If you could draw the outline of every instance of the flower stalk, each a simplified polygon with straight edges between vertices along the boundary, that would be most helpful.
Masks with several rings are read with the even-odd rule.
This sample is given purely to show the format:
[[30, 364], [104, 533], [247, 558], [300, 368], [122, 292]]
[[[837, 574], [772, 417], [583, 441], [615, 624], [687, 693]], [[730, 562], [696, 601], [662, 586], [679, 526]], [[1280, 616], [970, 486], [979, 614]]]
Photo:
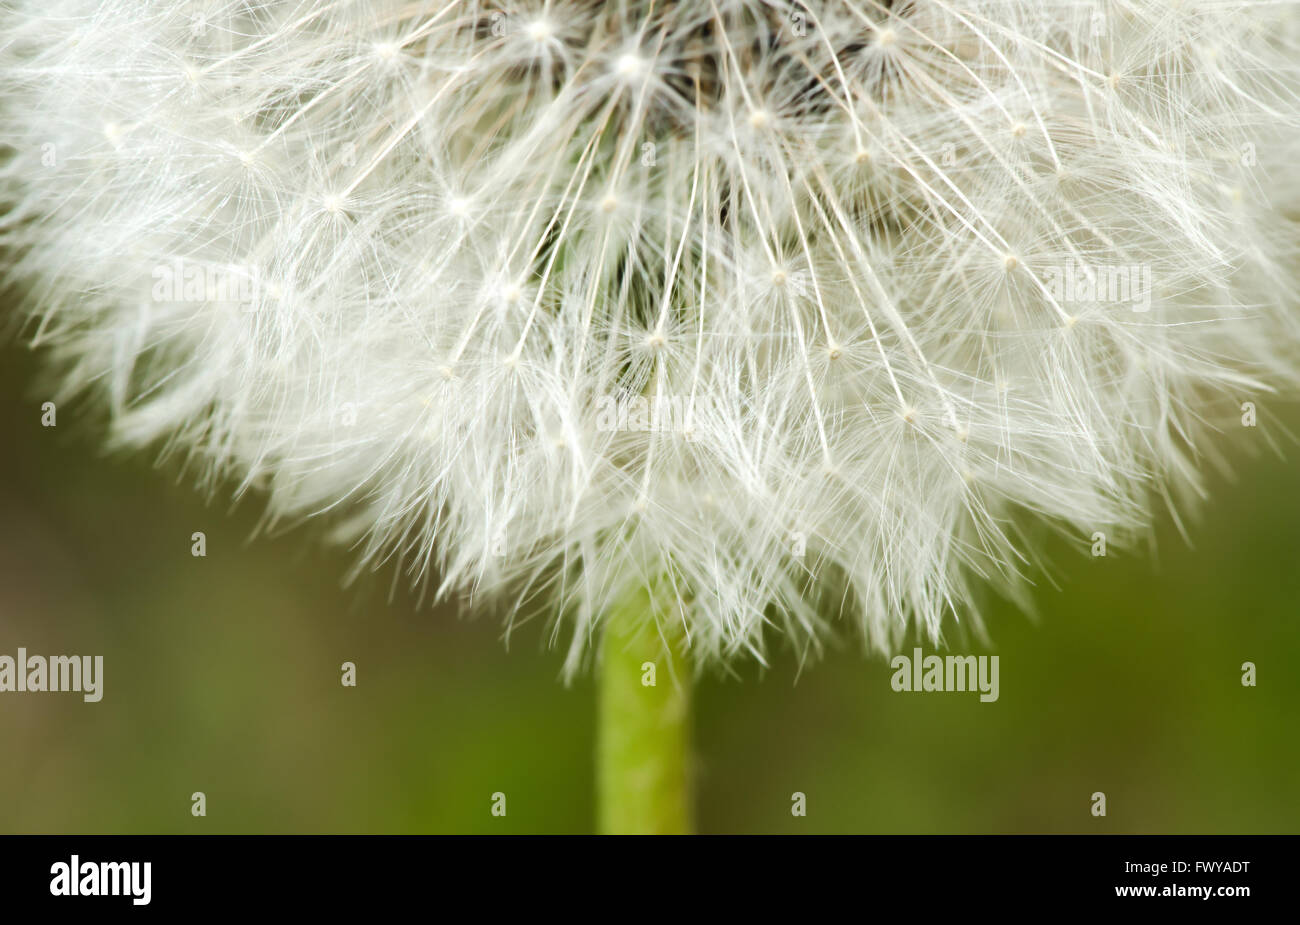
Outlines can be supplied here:
[[610, 610], [603, 635], [598, 682], [598, 736], [597, 747], [598, 827], [601, 834], [689, 834], [692, 828], [690, 741], [691, 696], [689, 670], [683, 636], [656, 620], [652, 592], [639, 585]]

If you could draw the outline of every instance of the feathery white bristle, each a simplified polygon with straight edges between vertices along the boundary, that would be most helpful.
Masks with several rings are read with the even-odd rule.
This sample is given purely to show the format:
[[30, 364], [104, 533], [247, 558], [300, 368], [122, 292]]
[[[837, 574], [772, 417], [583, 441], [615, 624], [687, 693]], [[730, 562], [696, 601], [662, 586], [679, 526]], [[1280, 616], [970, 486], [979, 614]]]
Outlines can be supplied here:
[[109, 401], [117, 439], [132, 446], [167, 440], [203, 461], [207, 475], [266, 485], [273, 517], [339, 514], [339, 536], [360, 541], [365, 565], [397, 560], [416, 582], [557, 603], [576, 668], [610, 601], [640, 581], [670, 589], [696, 654], [763, 656], [768, 622], [809, 653], [835, 618], [851, 619], [875, 649], [895, 647], [911, 622], [936, 639], [949, 614], [976, 627], [971, 579], [1012, 589], [1029, 554], [1011, 519], [1024, 509], [1080, 535], [1141, 527], [1161, 493], [1196, 482], [1196, 453], [1218, 412], [1297, 380], [1300, 11], [1292, 0], [700, 0], [539, 0], [535, 2], [16, 0], [0, 18], [0, 105], [9, 153], [0, 170], [0, 236], [32, 301], [37, 342], [52, 349], [72, 390], [92, 387]]

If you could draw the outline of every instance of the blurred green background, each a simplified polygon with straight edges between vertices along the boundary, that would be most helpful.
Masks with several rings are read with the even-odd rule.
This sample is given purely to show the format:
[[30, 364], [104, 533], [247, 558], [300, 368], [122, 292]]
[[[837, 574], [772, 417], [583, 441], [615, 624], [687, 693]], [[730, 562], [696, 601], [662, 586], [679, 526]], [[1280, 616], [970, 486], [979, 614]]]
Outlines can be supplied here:
[[[389, 594], [391, 572], [343, 589], [349, 553], [324, 547], [310, 529], [254, 538], [259, 501], [207, 503], [173, 467], [155, 468], [150, 457], [105, 457], [99, 410], [65, 402], [55, 428], [41, 428], [37, 357], [11, 341], [0, 350], [0, 433], [0, 654], [103, 654], [103, 702], [87, 705], [77, 694], [0, 694], [0, 833], [585, 832], [593, 829], [593, 685], [589, 677], [565, 688], [540, 626], [530, 623], [504, 644], [497, 614], [469, 620]], [[901, 694], [890, 690], [890, 667], [846, 644], [804, 670], [779, 645], [771, 668], [705, 679], [697, 689], [698, 825], [703, 832], [1028, 832], [1251, 833], [1299, 831], [1300, 685], [1300, 464], [1260, 450], [1300, 414], [1262, 402], [1259, 428], [1223, 435], [1238, 478], [1212, 480], [1212, 502], [1191, 525], [1192, 547], [1164, 519], [1153, 550], [1090, 558], [1087, 538], [1048, 541], [1033, 619], [1009, 606], [991, 608], [989, 633], [1001, 658], [1001, 699], [986, 705], [970, 694]], [[1240, 665], [1249, 659], [1258, 665], [1258, 687], [1242, 687]], [[206, 532], [208, 557], [192, 558], [190, 534]], [[339, 684], [343, 661], [358, 665], [358, 687]], [[1106, 792], [1108, 816], [1090, 815], [1092, 792]], [[190, 794], [206, 793], [207, 817], [192, 817]], [[807, 794], [807, 817], [789, 812], [794, 791]], [[491, 795], [507, 794], [507, 816], [491, 816]]]

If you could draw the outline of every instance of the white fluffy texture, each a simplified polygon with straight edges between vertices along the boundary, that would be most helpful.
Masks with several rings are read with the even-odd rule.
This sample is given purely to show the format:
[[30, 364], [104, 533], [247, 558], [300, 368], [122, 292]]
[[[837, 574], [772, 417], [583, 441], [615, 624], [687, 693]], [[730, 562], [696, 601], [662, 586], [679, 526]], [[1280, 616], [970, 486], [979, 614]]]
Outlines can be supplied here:
[[[102, 393], [122, 443], [185, 449], [206, 474], [266, 487], [273, 517], [345, 513], [335, 526], [371, 566], [394, 558], [418, 584], [507, 595], [511, 609], [557, 605], [573, 669], [598, 633], [602, 612], [633, 583], [658, 583], [701, 656], [763, 655], [769, 623], [809, 654], [837, 618], [853, 622], [876, 649], [896, 647], [912, 623], [937, 640], [950, 616], [976, 627], [971, 580], [1011, 590], [1029, 553], [1011, 518], [1026, 509], [1080, 536], [1141, 527], [1170, 486], [1194, 486], [1210, 417], [1297, 379], [1297, 4], [1264, 0], [769, 0], [460, 2], [435, 0], [177, 3], [171, 0], [13, 0], [0, 18], [0, 106], [11, 151], [0, 175], [13, 277], [31, 293], [35, 341], [52, 349], [71, 389]], [[1138, 268], [1152, 280], [1149, 309], [1052, 285], [1066, 265]], [[157, 286], [179, 259], [192, 267], [243, 267], [258, 283], [252, 312], [216, 291], [170, 292]], [[672, 427], [641, 419], [636, 397], [676, 400]], [[634, 412], [610, 425], [610, 401]]]

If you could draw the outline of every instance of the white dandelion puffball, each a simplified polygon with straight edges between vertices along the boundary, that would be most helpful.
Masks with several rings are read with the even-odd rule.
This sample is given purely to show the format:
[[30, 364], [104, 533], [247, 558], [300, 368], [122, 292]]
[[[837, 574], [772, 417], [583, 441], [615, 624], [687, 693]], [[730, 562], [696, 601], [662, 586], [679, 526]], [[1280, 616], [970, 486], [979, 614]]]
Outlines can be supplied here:
[[271, 518], [324, 517], [367, 567], [387, 564], [433, 592], [502, 597], [510, 614], [544, 605], [578, 667], [612, 603], [638, 584], [667, 590], [658, 619], [681, 627], [699, 657], [763, 656], [772, 634], [811, 654], [837, 621], [857, 626], [870, 647], [890, 651], [914, 628], [936, 641], [950, 624], [979, 628], [972, 592], [1014, 590], [1033, 554], [1016, 526], [1025, 512], [1078, 536], [1143, 528], [1156, 507], [1193, 488], [1222, 423], [1240, 426], [1241, 405], [1297, 383], [1300, 274], [1300, 8], [1289, 0], [219, 0], [9, 0], [0, 16], [1, 241], [30, 326], [71, 395], [101, 396], [117, 443], [183, 453], [207, 483], [264, 488]]

